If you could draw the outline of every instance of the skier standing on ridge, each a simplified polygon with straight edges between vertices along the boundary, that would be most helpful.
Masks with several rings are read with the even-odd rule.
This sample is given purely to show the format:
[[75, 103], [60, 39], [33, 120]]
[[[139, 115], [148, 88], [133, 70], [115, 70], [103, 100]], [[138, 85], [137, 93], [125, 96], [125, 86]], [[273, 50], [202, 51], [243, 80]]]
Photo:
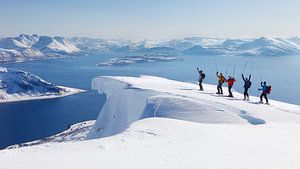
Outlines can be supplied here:
[[251, 86], [251, 80], [250, 82], [251, 78], [251, 74], [250, 73], [249, 78], [244, 78], [244, 76], [242, 73], [242, 78], [244, 82], [244, 100], [246, 100], [246, 98], [249, 102], [249, 97], [248, 90]]
[[199, 81], [199, 90], [202, 91], [203, 91], [203, 88], [202, 83], [205, 78], [205, 75], [201, 69], [200, 71], [198, 67], [197, 66], [197, 70], [199, 74], [198, 83]]
[[219, 75], [219, 72], [216, 72], [216, 75], [218, 79], [218, 83], [217, 90], [218, 90], [216, 94], [223, 94], [222, 85], [225, 81], [225, 78], [221, 72]]
[[258, 103], [263, 103], [263, 96], [265, 98], [266, 102], [266, 104], [269, 104], [267, 96], [267, 94], [270, 94], [271, 90], [271, 86], [267, 86], [266, 83], [267, 82], [261, 82], [261, 88], [257, 89], [260, 90], [262, 90], [262, 94], [260, 96], [260, 102]]
[[234, 78], [230, 76], [229, 77], [226, 81], [228, 85], [228, 91], [229, 93], [228, 97], [233, 97], [232, 91], [231, 90], [234, 83], [235, 82], [235, 78]]

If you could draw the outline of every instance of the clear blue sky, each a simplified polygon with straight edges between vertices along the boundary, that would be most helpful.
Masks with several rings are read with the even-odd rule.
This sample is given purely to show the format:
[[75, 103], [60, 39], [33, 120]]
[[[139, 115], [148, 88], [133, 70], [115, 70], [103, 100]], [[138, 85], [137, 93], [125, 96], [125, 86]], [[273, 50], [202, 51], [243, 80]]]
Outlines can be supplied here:
[[174, 38], [190, 36], [229, 37], [287, 36], [300, 36], [300, 0], [80, 0], [0, 0], [0, 36], [14, 36], [21, 33], [34, 34], [72, 36], [85, 36], [103, 38], [149, 39]]

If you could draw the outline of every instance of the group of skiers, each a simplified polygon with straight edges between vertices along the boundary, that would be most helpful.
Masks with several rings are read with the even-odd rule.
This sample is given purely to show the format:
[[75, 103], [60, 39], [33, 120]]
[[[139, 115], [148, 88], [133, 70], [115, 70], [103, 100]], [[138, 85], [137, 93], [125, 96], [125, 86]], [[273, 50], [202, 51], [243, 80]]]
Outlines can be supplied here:
[[[228, 93], [229, 93], [228, 97], [233, 97], [232, 91], [231, 91], [233, 86], [236, 81], [234, 77], [228, 76], [228, 79], [225, 78], [225, 76], [217, 71], [216, 74], [216, 75], [218, 82], [217, 89], [217, 93], [215, 94], [223, 95], [223, 91], [222, 86], [226, 81], [228, 88]], [[263, 98], [265, 98], [266, 102], [266, 104], [270, 104], [269, 103], [267, 95], [270, 94], [271, 90], [271, 86], [268, 86], [266, 82], [261, 82], [261, 88], [257, 89], [262, 92], [260, 96], [260, 102], [258, 103], [263, 103]], [[241, 75], [244, 82], [244, 100], [250, 101], [249, 100], [249, 96], [248, 91], [251, 86], [251, 73], [248, 78], [247, 76], [246, 79], [243, 74]], [[199, 74], [199, 80], [198, 78], [199, 86], [199, 90], [202, 91], [203, 91], [203, 87], [202, 83], [205, 78], [205, 73], [197, 67], [197, 70]]]

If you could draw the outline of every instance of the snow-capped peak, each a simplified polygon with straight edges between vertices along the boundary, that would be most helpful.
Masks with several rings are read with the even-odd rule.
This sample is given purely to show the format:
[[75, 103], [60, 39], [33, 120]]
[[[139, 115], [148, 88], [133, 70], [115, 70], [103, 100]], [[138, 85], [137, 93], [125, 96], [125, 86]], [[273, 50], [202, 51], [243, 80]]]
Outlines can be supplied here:
[[160, 54], [165, 53], [175, 53], [179, 53], [193, 55], [229, 55], [272, 56], [276, 56], [291, 55], [300, 54], [300, 38], [271, 38], [262, 36], [258, 38], [236, 39], [217, 38], [201, 37], [189, 37], [180, 39], [158, 40], [129, 41], [116, 39], [112, 40], [99, 39], [85, 38], [71, 38], [70, 40], [78, 45], [82, 50], [92, 51], [115, 51], [130, 52], [135, 51], [139, 52]]
[[31, 35], [21, 34], [16, 37], [11, 37], [0, 39], [0, 62], [21, 61], [31, 59], [39, 59], [53, 57], [58, 57], [64, 55], [74, 54], [80, 51], [76, 46], [63, 37], [61, 37], [39, 36], [35, 34]]

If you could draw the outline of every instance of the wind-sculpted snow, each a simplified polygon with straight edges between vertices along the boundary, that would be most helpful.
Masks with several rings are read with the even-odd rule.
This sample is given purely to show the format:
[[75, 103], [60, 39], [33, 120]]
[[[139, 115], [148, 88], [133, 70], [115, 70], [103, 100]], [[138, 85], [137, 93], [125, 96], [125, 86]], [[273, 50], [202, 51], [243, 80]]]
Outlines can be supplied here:
[[55, 97], [64, 96], [81, 92], [84, 90], [63, 87], [52, 84], [42, 79], [35, 75], [28, 72], [12, 69], [8, 69], [0, 66], [0, 103], [5, 102], [25, 100], [43, 98], [50, 98]]
[[98, 117], [96, 123], [91, 130], [87, 138], [91, 139], [92, 138], [102, 137], [109, 136], [119, 133], [123, 131], [133, 122], [141, 118], [146, 104], [145, 100], [149, 97], [154, 95], [153, 91], [149, 91], [131, 88], [130, 85], [125, 82], [120, 81], [110, 78], [103, 77], [99, 79], [95, 78], [92, 82], [92, 88], [98, 90], [99, 93], [105, 93], [107, 97], [107, 101], [103, 107], [101, 112]]
[[[290, 109], [284, 110], [285, 107], [295, 107], [284, 103], [277, 103], [273, 106], [266, 106], [252, 103], [258, 103], [258, 98], [252, 97], [253, 102], [246, 102], [241, 99], [233, 99], [225, 97], [214, 96], [215, 88], [210, 85], [205, 86], [207, 92], [199, 92], [195, 84], [179, 82], [161, 78], [148, 76], [143, 76], [139, 78], [133, 77], [99, 77], [92, 80], [92, 88], [97, 90], [101, 93], [107, 94], [107, 100], [99, 116], [95, 125], [92, 129], [88, 136], [89, 139], [114, 135], [122, 132], [133, 122], [144, 118], [155, 117], [161, 117], [178, 119], [201, 123], [217, 124], [221, 123], [230, 124], [242, 124], [259, 125], [267, 123], [270, 121], [286, 121], [282, 117], [288, 117], [289, 121], [300, 122], [300, 111], [294, 111], [294, 113], [288, 113]], [[242, 98], [242, 94], [234, 93], [238, 98]], [[279, 111], [279, 108], [284, 109]]]
[[22, 34], [17, 37], [12, 37], [0, 39], [0, 62], [19, 62], [28, 60], [43, 59], [57, 57], [61, 57], [74, 54], [80, 51], [78, 48], [66, 39], [62, 37], [39, 36], [35, 34], [33, 35], [26, 35]]
[[123, 66], [138, 63], [156, 62], [165, 62], [172, 61], [181, 60], [181, 58], [172, 56], [165, 55], [161, 55], [157, 54], [159, 55], [143, 55], [131, 56], [115, 58], [109, 60], [101, 63], [98, 63], [97, 66]]

